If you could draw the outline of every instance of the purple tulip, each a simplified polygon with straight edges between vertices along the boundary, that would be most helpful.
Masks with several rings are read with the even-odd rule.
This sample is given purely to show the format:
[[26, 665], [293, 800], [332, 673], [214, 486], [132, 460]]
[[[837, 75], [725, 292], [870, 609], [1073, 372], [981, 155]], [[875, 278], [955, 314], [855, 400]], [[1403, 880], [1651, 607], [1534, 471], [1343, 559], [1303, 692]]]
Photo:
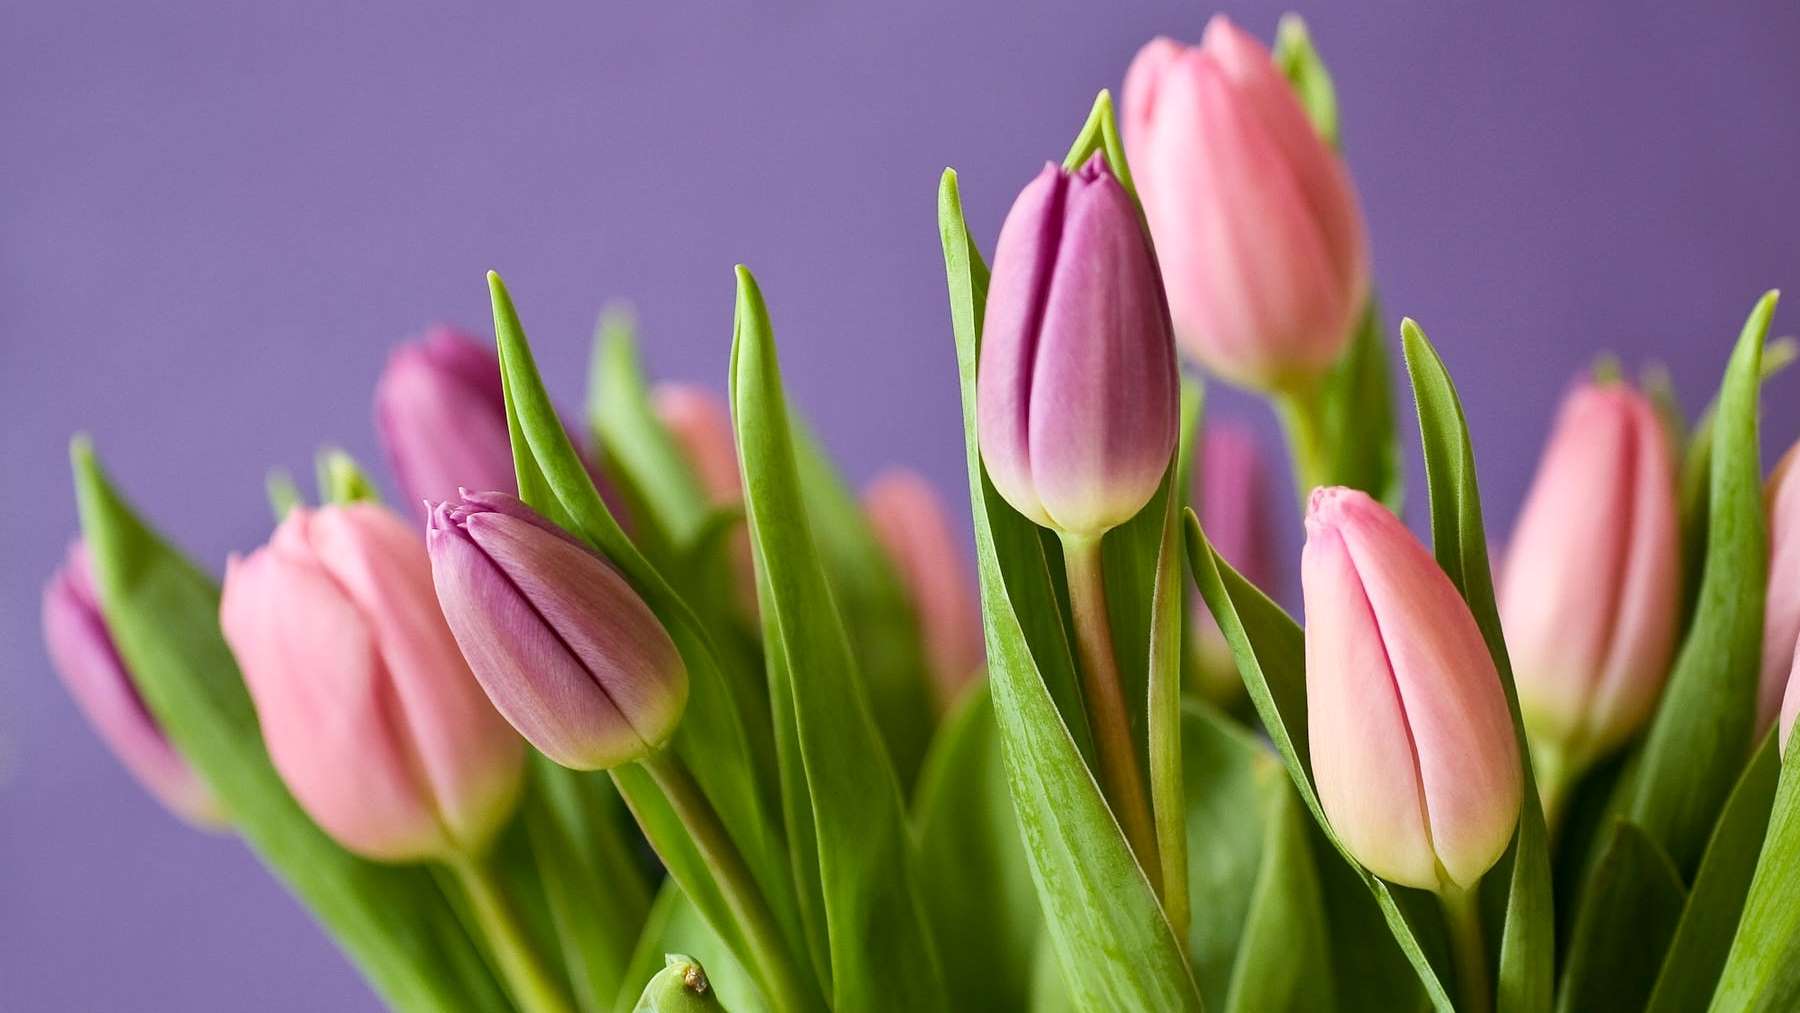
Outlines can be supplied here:
[[399, 346], [392, 354], [377, 386], [375, 405], [377, 431], [406, 503], [416, 504], [453, 497], [460, 487], [515, 489], [515, 476], [498, 359], [490, 344], [445, 326], [434, 326], [420, 339]]
[[210, 828], [226, 823], [218, 802], [208, 786], [174, 748], [141, 697], [113, 641], [101, 611], [90, 555], [84, 543], [76, 542], [69, 550], [66, 560], [44, 589], [42, 608], [43, 634], [53, 665], [73, 699], [97, 733], [140, 784], [174, 814], [193, 825]]
[[[1253, 434], [1247, 428], [1230, 420], [1206, 424], [1194, 475], [1194, 499], [1208, 539], [1218, 553], [1252, 583], [1271, 594], [1277, 590], [1269, 475]], [[1208, 699], [1222, 703], [1232, 702], [1244, 692], [1233, 654], [1220, 628], [1197, 594], [1194, 601], [1196, 656], [1200, 690]]]
[[1178, 433], [1178, 378], [1169, 314], [1155, 258], [1133, 201], [1098, 154], [1074, 174], [1050, 164], [1020, 193], [1001, 230], [988, 293], [978, 380], [978, 435], [983, 458], [997, 490], [1014, 508], [1038, 524], [1070, 534], [1095, 536], [1129, 519], [1149, 501], [1166, 470]]
[[499, 492], [463, 493], [458, 501], [439, 504], [431, 513], [427, 541], [439, 603], [464, 656], [496, 708], [530, 742], [556, 762], [575, 769], [605, 769], [642, 758], [669, 740], [679, 722], [687, 697], [687, 673], [676, 648], [659, 621], [624, 578], [605, 561], [512, 496]]

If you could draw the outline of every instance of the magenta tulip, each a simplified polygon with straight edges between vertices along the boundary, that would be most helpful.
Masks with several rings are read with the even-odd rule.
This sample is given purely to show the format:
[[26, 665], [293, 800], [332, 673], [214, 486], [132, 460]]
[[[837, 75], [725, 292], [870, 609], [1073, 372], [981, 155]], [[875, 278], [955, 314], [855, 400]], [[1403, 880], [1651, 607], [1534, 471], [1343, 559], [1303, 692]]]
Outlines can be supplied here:
[[444, 326], [436, 326], [419, 339], [396, 347], [378, 383], [375, 399], [377, 431], [406, 503], [416, 506], [454, 496], [460, 487], [513, 489], [516, 485], [499, 363], [491, 344]]
[[1352, 182], [1341, 159], [1311, 125], [1297, 97], [1262, 44], [1221, 15], [1212, 18], [1197, 48], [1159, 37], [1142, 48], [1130, 68], [1124, 86], [1124, 141], [1162, 268], [1177, 337], [1187, 354], [1232, 383], [1267, 390], [1301, 390], [1338, 360], [1368, 299], [1370, 267], [1366, 231]]
[[105, 623], [88, 549], [79, 541], [70, 547], [64, 563], [45, 587], [42, 602], [42, 633], [55, 670], [91, 726], [136, 780], [169, 811], [185, 821], [203, 829], [224, 826], [225, 815], [211, 789], [175, 748], [141, 697]]
[[981, 614], [969, 565], [943, 506], [929, 482], [916, 473], [895, 468], [879, 476], [865, 489], [864, 504], [876, 534], [894, 563], [913, 603], [939, 704], [946, 707], [978, 673], [985, 660]]
[[[1275, 568], [1269, 476], [1252, 432], [1228, 420], [1206, 424], [1194, 474], [1194, 499], [1208, 540], [1224, 559], [1259, 588], [1274, 594]], [[1216, 702], [1232, 702], [1242, 693], [1242, 684], [1232, 652], [1220, 628], [1197, 595], [1193, 606], [1200, 692]]]
[[1424, 546], [1384, 507], [1360, 491], [1322, 487], [1311, 495], [1302, 568], [1306, 626], [1306, 682], [1312, 769], [1325, 812], [1346, 849], [1371, 872], [1396, 883], [1443, 892], [1468, 891], [1505, 851], [1522, 805], [1522, 766], [1506, 699], [1493, 661], [1467, 604]]
[[644, 757], [668, 741], [678, 724], [687, 700], [687, 672], [668, 633], [630, 585], [610, 564], [510, 495], [473, 492], [433, 509], [427, 536], [432, 572], [443, 614], [481, 685], [495, 706], [527, 740], [556, 762], [577, 769], [606, 769]]
[[1641, 727], [1652, 711], [1673, 660], [1679, 604], [1679, 534], [1673, 459], [1666, 433], [1647, 397], [1623, 382], [1581, 382], [1567, 394], [1514, 530], [1499, 587], [1499, 607], [1526, 727], [1547, 797], [1595, 760], [1613, 751]]
[[479, 855], [511, 812], [522, 782], [524, 745], [484, 697], [439, 612], [423, 543], [414, 529], [382, 506], [354, 504], [292, 511], [267, 546], [228, 565], [220, 613], [224, 633], [241, 665], [273, 763], [300, 804], [324, 830], [352, 851], [380, 860], [403, 861]]
[[1095, 536], [1137, 514], [1157, 488], [1175, 447], [1178, 407], [1177, 373], [1167, 309], [1154, 258], [1133, 201], [1099, 155], [1073, 174], [1050, 165], [1020, 193], [1001, 230], [988, 294], [978, 376], [978, 432], [982, 455], [996, 488], [1011, 506], [1038, 524], [1071, 534]]
[[1800, 636], [1800, 478], [1794, 463], [1800, 459], [1800, 441], [1786, 451], [1769, 478], [1765, 496], [1767, 513], [1770, 554], [1759, 689], [1757, 735], [1765, 732], [1780, 710], [1783, 721], [1782, 736], [1784, 743], [1794, 698], [1790, 687], [1789, 675]]

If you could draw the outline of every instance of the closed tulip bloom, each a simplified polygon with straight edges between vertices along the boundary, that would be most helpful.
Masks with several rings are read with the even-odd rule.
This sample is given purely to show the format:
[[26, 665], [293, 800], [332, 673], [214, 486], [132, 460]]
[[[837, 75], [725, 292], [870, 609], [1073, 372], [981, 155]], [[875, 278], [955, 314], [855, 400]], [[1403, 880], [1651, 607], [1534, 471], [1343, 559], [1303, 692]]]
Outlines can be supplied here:
[[1294, 92], [1261, 43], [1220, 14], [1210, 21], [1197, 48], [1159, 37], [1140, 50], [1124, 80], [1123, 127], [1126, 149], [1162, 267], [1177, 338], [1187, 354], [1232, 383], [1265, 390], [1300, 389], [1338, 360], [1368, 297], [1370, 268], [1366, 229], [1349, 174], [1339, 155], [1317, 134]]
[[367, 503], [292, 510], [267, 546], [228, 565], [221, 608], [223, 631], [241, 666], [273, 763], [300, 804], [326, 832], [352, 851], [380, 860], [405, 861], [479, 855], [512, 811], [522, 782], [524, 745], [484, 697], [438, 610], [425, 551], [416, 531], [385, 508]]
[[702, 386], [681, 383], [658, 384], [652, 394], [654, 407], [659, 419], [671, 434], [712, 506], [723, 507], [741, 504], [743, 496], [733, 432], [728, 409], [720, 397]]
[[985, 656], [981, 615], [968, 563], [938, 495], [921, 475], [896, 468], [877, 477], [864, 492], [864, 504], [878, 538], [897, 567], [916, 610], [921, 635], [940, 705], [947, 705], [981, 668]]
[[[1202, 524], [1213, 547], [1248, 580], [1271, 594], [1276, 576], [1268, 473], [1252, 432], [1235, 422], [1221, 421], [1205, 425], [1194, 477], [1194, 494]], [[1232, 652], [1218, 625], [1197, 595], [1194, 604], [1200, 689], [1212, 701], [1233, 701], [1243, 690]]]
[[1470, 610], [1431, 555], [1389, 511], [1361, 491], [1322, 487], [1311, 495], [1302, 568], [1306, 629], [1306, 682], [1312, 768], [1325, 813], [1347, 850], [1374, 874], [1403, 885], [1435, 890], [1470, 890], [1509, 844], [1522, 802], [1522, 770], [1508, 705], [1494, 664]]
[[1800, 635], [1800, 479], [1795, 468], [1800, 442], [1786, 451], [1770, 476], [1765, 494], [1770, 550], [1768, 591], [1766, 598], [1757, 729], [1760, 737], [1781, 710], [1783, 741], [1792, 718], [1793, 693], [1789, 676]]
[[136, 780], [172, 813], [189, 823], [206, 829], [225, 824], [223, 812], [211, 789], [176, 750], [142, 699], [110, 634], [103, 616], [88, 549], [79, 541], [70, 548], [65, 561], [44, 589], [42, 605], [43, 636], [54, 668], [91, 726]]
[[377, 431], [406, 503], [436, 502], [454, 496], [460, 487], [515, 489], [515, 477], [499, 362], [491, 344], [450, 328], [437, 325], [421, 338], [395, 348], [379, 381], [375, 397]]
[[644, 757], [668, 741], [679, 723], [687, 697], [687, 674], [679, 654], [660, 622], [628, 583], [608, 563], [510, 495], [490, 492], [464, 494], [458, 501], [439, 504], [432, 513], [427, 538], [438, 599], [459, 645], [493, 704], [527, 740], [556, 762], [575, 769], [606, 769]]
[[1131, 198], [1099, 155], [1073, 174], [1050, 164], [1020, 194], [1002, 225], [987, 300], [978, 378], [978, 430], [981, 453], [997, 490], [1014, 508], [1038, 524], [1071, 534], [1095, 536], [1133, 517], [1156, 490], [1175, 446], [1178, 408], [1177, 372], [1167, 309], [1154, 258]]

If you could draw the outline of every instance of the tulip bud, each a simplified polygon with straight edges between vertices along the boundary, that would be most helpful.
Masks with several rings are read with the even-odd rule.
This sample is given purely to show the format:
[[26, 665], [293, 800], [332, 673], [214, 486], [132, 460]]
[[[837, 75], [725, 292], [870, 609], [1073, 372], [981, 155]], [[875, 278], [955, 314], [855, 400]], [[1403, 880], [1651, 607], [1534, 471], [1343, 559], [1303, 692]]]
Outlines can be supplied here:
[[1470, 889], [1504, 852], [1512, 836], [1522, 798], [1522, 770], [1511, 718], [1499, 677], [1476, 622], [1454, 585], [1400, 521], [1365, 493], [1343, 488], [1320, 488], [1311, 494], [1302, 567], [1306, 627], [1306, 674], [1311, 762], [1322, 807], [1346, 849], [1373, 873], [1399, 884], [1442, 891]]
[[[1759, 737], [1775, 719], [1778, 708], [1781, 712], [1784, 744], [1795, 700], [1789, 677], [1800, 635], [1800, 477], [1795, 466], [1800, 447], [1799, 442], [1786, 451], [1769, 478], [1765, 495], [1770, 549], [1769, 578], [1765, 609], [1757, 727]], [[1784, 687], [1789, 687], [1784, 701]]]
[[1548, 775], [1580, 769], [1619, 746], [1647, 720], [1671, 666], [1679, 604], [1679, 538], [1673, 460], [1664, 429], [1648, 399], [1623, 382], [1581, 382], [1567, 395], [1514, 530], [1499, 589], [1499, 607], [1529, 740]]
[[[1270, 524], [1269, 479], [1253, 435], [1243, 427], [1230, 422], [1215, 422], [1205, 425], [1194, 477], [1194, 495], [1208, 540], [1220, 555], [1256, 586], [1272, 593], [1275, 578], [1273, 534]], [[1232, 652], [1216, 622], [1196, 595], [1194, 609], [1200, 689], [1208, 699], [1218, 702], [1234, 700], [1243, 690]]]
[[484, 698], [437, 608], [425, 552], [415, 531], [384, 507], [361, 503], [291, 511], [267, 546], [228, 565], [221, 607], [222, 628], [244, 674], [273, 763], [296, 798], [323, 829], [350, 850], [381, 861], [443, 859], [479, 854], [511, 813], [523, 780], [523, 744]]
[[375, 397], [377, 431], [405, 501], [415, 504], [454, 496], [459, 487], [515, 489], [515, 475], [498, 357], [489, 344], [444, 326], [436, 326], [419, 339], [396, 347], [379, 381]]
[[1311, 124], [1301, 103], [1262, 44], [1221, 15], [1213, 17], [1198, 48], [1159, 37], [1140, 50], [1125, 79], [1124, 142], [1160, 261], [1177, 338], [1187, 354], [1232, 383], [1265, 390], [1300, 389], [1338, 360], [1367, 301], [1370, 271], [1366, 232], [1355, 191], [1343, 162]]
[[558, 764], [577, 769], [606, 769], [645, 757], [668, 740], [678, 725], [687, 697], [687, 676], [682, 660], [665, 629], [629, 584], [605, 561], [513, 497], [497, 492], [464, 493], [459, 501], [440, 504], [432, 512], [427, 539], [439, 604], [476, 677], [497, 709], [529, 741]]
[[1133, 201], [1098, 155], [1073, 174], [1050, 165], [1020, 193], [1001, 229], [988, 293], [978, 375], [978, 432], [982, 455], [996, 488], [1012, 507], [1038, 524], [1073, 535], [1096, 536], [1134, 516], [1155, 492], [1175, 446], [1178, 423], [1178, 381], [1167, 308], [1153, 255]]
[[693, 471], [702, 491], [714, 507], [726, 507], [741, 504], [743, 496], [733, 432], [728, 410], [720, 397], [705, 388], [689, 384], [658, 384], [652, 395], [657, 416], [673, 438]]
[[864, 503], [876, 535], [895, 564], [912, 601], [940, 705], [948, 705], [981, 668], [985, 657], [981, 614], [967, 563], [940, 501], [930, 484], [916, 473], [896, 469], [877, 477], [864, 492]]
[[57, 673], [94, 730], [141, 785], [175, 815], [194, 826], [213, 829], [226, 823], [222, 808], [210, 788], [176, 750], [142, 699], [115, 645], [102, 613], [90, 556], [84, 542], [71, 545], [65, 561], [43, 590], [42, 625], [46, 646]]

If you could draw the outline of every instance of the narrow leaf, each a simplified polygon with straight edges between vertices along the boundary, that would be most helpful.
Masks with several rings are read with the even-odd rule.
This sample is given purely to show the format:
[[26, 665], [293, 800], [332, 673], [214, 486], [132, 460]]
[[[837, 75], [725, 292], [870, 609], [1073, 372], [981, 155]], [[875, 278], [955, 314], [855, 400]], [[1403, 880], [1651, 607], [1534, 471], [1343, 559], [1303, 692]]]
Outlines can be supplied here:
[[1686, 897], [1682, 881], [1667, 855], [1633, 823], [1614, 822], [1612, 835], [1586, 885], [1558, 999], [1559, 1013], [1595, 1010], [1640, 1010], [1648, 998], [1663, 949], [1675, 932]]

